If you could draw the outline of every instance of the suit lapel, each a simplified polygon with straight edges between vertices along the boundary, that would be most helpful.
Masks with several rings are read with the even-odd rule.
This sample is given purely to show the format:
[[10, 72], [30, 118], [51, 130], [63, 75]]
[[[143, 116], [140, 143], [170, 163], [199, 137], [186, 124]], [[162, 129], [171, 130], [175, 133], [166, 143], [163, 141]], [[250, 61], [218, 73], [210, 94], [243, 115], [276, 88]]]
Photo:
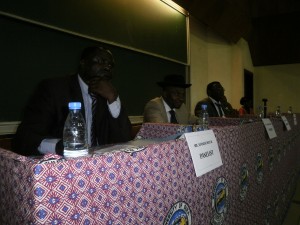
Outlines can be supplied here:
[[[107, 100], [99, 96], [97, 96], [97, 100], [96, 113], [97, 119], [104, 118], [104, 114], [105, 112], [104, 108], [105, 110], [107, 106]], [[96, 121], [98, 122], [100, 121]], [[100, 123], [96, 123], [98, 124]]]
[[176, 117], [179, 124], [184, 124], [188, 123], [187, 119], [186, 118], [186, 113], [188, 112], [184, 112], [183, 107], [183, 103], [179, 109], [176, 109]]
[[163, 98], [161, 96], [160, 98], [160, 112], [164, 112], [162, 114], [164, 122], [167, 123], [169, 122], [168, 119], [167, 113], [163, 102]]
[[213, 112], [213, 117], [219, 117], [218, 111], [217, 110], [214, 104], [210, 98], [208, 98], [211, 106], [211, 108]]

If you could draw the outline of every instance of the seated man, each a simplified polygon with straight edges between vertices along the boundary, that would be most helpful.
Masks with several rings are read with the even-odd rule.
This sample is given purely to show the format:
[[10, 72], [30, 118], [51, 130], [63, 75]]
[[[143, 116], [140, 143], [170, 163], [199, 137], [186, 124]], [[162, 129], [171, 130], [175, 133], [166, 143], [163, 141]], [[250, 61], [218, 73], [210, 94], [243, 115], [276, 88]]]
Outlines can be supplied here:
[[241, 108], [240, 106], [239, 112], [239, 116], [242, 116], [248, 114], [253, 114], [252, 106], [252, 102], [251, 99], [250, 99], [246, 97], [242, 97], [240, 100]]
[[149, 101], [146, 105], [144, 109], [144, 122], [163, 123], [195, 124], [196, 123], [197, 117], [191, 115], [187, 109], [184, 103], [185, 97], [185, 89], [191, 86], [191, 84], [186, 84], [183, 76], [174, 74], [165, 76], [164, 80], [156, 83], [162, 88], [162, 97], [157, 97]]
[[207, 111], [210, 117], [234, 117], [238, 115], [236, 110], [235, 110], [231, 107], [230, 103], [228, 103], [226, 98], [224, 94], [224, 89], [220, 83], [220, 82], [215, 81], [210, 83], [207, 86], [207, 93], [208, 97], [198, 102], [195, 108], [194, 112], [196, 116], [200, 114], [202, 104], [206, 104], [207, 106]]
[[220, 101], [221, 103], [222, 108], [224, 111], [226, 117], [239, 117], [239, 113], [238, 110], [233, 108], [231, 104], [227, 101], [227, 99], [225, 95], [224, 94]]
[[[128, 141], [130, 139], [131, 125], [126, 112], [120, 101], [118, 94], [111, 82], [112, 76], [112, 70], [114, 66], [114, 60], [111, 52], [101, 47], [88, 47], [82, 53], [79, 65], [78, 73], [70, 76], [48, 79], [41, 82], [25, 110], [24, 118], [18, 128], [13, 143], [13, 150], [22, 155], [36, 155], [50, 153], [63, 154], [63, 144], [62, 140], [64, 124], [68, 114], [68, 102], [82, 102], [82, 113], [86, 121], [89, 146]], [[91, 139], [92, 115], [92, 95], [96, 100], [96, 110], [94, 111], [96, 124], [94, 132], [96, 137], [96, 141], [93, 145]]]

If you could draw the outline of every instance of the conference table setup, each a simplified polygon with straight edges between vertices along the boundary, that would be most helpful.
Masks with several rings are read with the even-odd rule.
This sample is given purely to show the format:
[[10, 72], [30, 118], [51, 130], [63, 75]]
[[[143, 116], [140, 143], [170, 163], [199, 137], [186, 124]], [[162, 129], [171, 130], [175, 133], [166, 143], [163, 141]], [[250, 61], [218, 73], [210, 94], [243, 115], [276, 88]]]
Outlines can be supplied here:
[[144, 123], [134, 139], [130, 142], [104, 146], [92, 149], [89, 156], [69, 159], [65, 159], [61, 156], [49, 154], [42, 157], [25, 157], [8, 150], [0, 148], [0, 224], [156, 224], [216, 224], [264, 224], [281, 225], [295, 190], [300, 167], [300, 114], [287, 114], [280, 117], [261, 119], [256, 117], [234, 118], [210, 118], [209, 130], [199, 132], [196, 125]]

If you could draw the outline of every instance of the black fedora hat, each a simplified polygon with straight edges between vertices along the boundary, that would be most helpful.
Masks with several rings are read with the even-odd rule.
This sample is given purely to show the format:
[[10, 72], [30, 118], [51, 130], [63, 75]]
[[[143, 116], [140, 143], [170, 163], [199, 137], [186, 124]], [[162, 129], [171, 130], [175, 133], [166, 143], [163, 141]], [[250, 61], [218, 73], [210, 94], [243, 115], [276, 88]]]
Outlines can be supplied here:
[[158, 85], [162, 87], [172, 86], [176, 87], [187, 88], [191, 86], [191, 84], [186, 84], [185, 81], [184, 77], [181, 75], [174, 74], [170, 74], [165, 76], [163, 81], [157, 82]]

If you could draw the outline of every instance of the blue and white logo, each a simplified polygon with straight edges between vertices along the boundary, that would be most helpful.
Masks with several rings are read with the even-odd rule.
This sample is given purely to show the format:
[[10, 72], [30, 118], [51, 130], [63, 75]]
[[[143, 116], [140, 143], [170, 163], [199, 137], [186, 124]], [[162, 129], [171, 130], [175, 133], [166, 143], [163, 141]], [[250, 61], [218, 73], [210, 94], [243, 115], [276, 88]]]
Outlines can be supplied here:
[[249, 175], [248, 170], [246, 162], [245, 164], [243, 164], [241, 169], [240, 176], [240, 196], [239, 196], [241, 201], [245, 201], [244, 200], [246, 197], [248, 189], [249, 183]]
[[272, 171], [273, 170], [274, 162], [274, 155], [273, 148], [271, 145], [269, 148], [268, 163], [269, 161], [269, 170]]
[[182, 201], [175, 203], [169, 211], [164, 221], [164, 225], [191, 225], [192, 223], [191, 215], [191, 211], [187, 203], [186, 203]]
[[264, 224], [266, 225], [270, 225], [270, 220], [272, 217], [272, 209], [270, 204], [268, 201], [266, 208], [265, 207], [264, 220]]
[[256, 180], [258, 184], [261, 184], [263, 180], [263, 161], [261, 153], [258, 153], [256, 159], [256, 167], [255, 165], [256, 173]]
[[212, 201], [212, 205], [214, 212], [211, 222], [212, 225], [221, 225], [223, 222], [228, 209], [229, 204], [228, 197], [228, 187], [227, 182], [224, 177], [223, 179], [222, 177], [217, 180], [217, 181], [214, 189]]
[[277, 161], [280, 162], [281, 160], [281, 153], [282, 155], [281, 150], [280, 141], [278, 141], [277, 144]]

